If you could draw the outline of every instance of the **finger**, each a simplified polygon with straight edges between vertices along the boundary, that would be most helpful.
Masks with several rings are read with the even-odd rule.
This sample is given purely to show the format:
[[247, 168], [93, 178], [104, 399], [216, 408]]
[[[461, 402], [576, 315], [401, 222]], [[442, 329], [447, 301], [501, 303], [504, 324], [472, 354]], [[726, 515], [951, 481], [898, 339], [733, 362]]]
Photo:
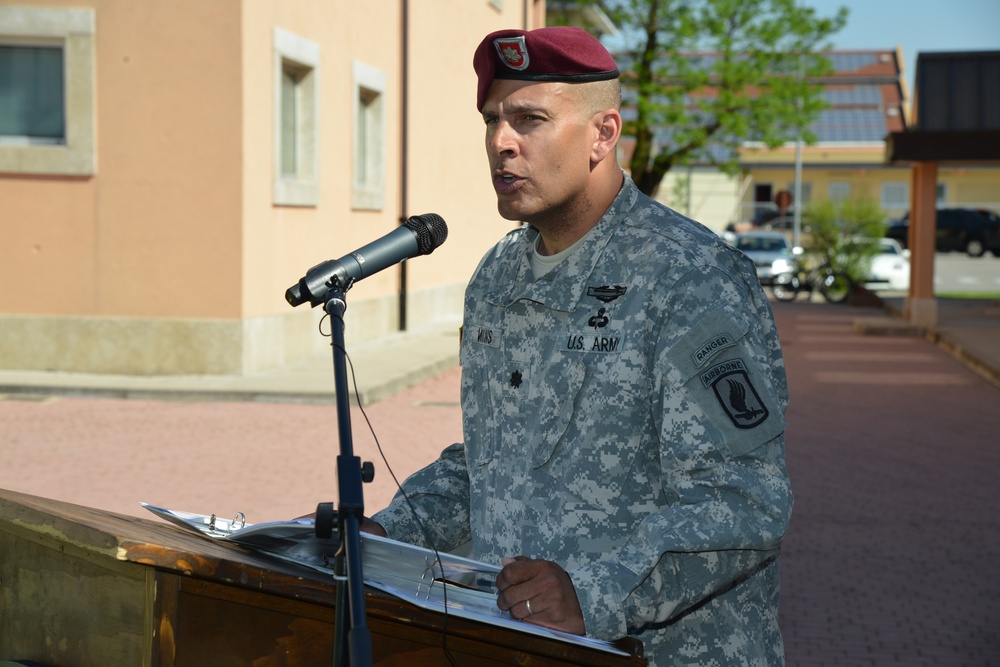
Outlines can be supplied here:
[[519, 593], [515, 590], [508, 589], [507, 591], [500, 592], [497, 598], [497, 605], [500, 610], [509, 612], [516, 618], [520, 618], [524, 617], [526, 612], [524, 602], [527, 596]]
[[503, 611], [509, 611], [516, 618], [522, 618], [529, 615], [525, 602], [533, 596], [536, 592], [534, 587], [530, 582], [528, 583], [509, 586], [502, 590], [498, 584], [498, 588], [497, 607]]
[[[538, 609], [537, 606], [539, 601], [537, 597], [536, 598], [529, 598], [524, 601], [525, 613], [524, 619], [526, 619], [538, 613], [543, 610]], [[536, 602], [534, 608], [532, 605], [532, 599]]]
[[513, 619], [520, 620], [527, 620], [534, 615], [539, 613], [538, 604], [539, 602], [537, 598], [525, 599], [513, 604], [507, 609]]
[[502, 559], [503, 566], [496, 580], [498, 589], [504, 591], [511, 587], [527, 582], [536, 575], [544, 561], [535, 560], [522, 556], [518, 556], [513, 558], [506, 558]]
[[526, 583], [510, 587], [505, 593], [504, 604], [508, 604], [512, 617], [531, 623], [576, 634], [584, 634], [586, 630], [579, 602], [570, 576], [558, 564], [542, 561], [535, 561], [540, 566], [538, 572]]

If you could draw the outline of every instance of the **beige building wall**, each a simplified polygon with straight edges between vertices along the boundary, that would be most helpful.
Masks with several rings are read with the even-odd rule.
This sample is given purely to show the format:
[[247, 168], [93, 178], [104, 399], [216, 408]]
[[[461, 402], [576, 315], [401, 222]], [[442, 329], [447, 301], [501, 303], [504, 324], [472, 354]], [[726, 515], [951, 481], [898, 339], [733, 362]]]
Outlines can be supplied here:
[[[0, 157], [0, 216], [4, 230], [0, 252], [0, 342], [0, 368], [140, 374], [251, 373], [328, 350], [328, 343], [315, 332], [321, 309], [291, 308], [282, 295], [311, 265], [343, 255], [395, 229], [401, 216], [435, 211], [449, 223], [449, 240], [431, 255], [407, 261], [408, 326], [415, 327], [431, 319], [459, 318], [464, 285], [483, 252], [512, 225], [498, 217], [484, 156], [482, 123], [474, 104], [473, 50], [484, 33], [506, 27], [534, 26], [545, 3], [427, 0], [359, 3], [346, 0], [175, 0], [167, 4], [148, 0], [21, 1], [17, 6], [36, 10], [70, 8], [92, 12], [89, 38], [93, 81], [93, 166], [88, 173], [34, 173]], [[306, 206], [276, 203], [276, 40], [288, 34], [314, 50], [317, 114], [314, 200]], [[380, 80], [384, 113], [383, 182], [379, 204], [357, 207], [353, 192], [354, 80], [359, 70]], [[375, 338], [398, 328], [399, 266], [360, 281], [349, 293], [348, 343]], [[409, 81], [405, 164], [403, 158], [403, 5], [408, 5]]]
[[962, 167], [940, 166], [938, 172], [938, 183], [944, 186], [944, 203], [948, 205], [961, 206], [982, 207], [990, 209], [1000, 213], [1000, 169], [995, 167], [975, 166]]
[[684, 215], [699, 222], [717, 233], [723, 232], [728, 224], [733, 221], [740, 207], [740, 180], [716, 169], [708, 167], [700, 167], [689, 169], [677, 166], [666, 174], [656, 194], [655, 199]]

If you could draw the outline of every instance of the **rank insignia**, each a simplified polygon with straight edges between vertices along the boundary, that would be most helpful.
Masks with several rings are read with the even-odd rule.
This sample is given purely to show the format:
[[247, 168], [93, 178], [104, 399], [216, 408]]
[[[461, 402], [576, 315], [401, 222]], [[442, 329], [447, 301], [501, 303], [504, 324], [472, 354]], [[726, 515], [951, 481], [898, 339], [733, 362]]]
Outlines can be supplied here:
[[515, 370], [512, 374], [510, 380], [510, 386], [516, 389], [520, 387], [522, 383], [522, 375], [519, 370]]

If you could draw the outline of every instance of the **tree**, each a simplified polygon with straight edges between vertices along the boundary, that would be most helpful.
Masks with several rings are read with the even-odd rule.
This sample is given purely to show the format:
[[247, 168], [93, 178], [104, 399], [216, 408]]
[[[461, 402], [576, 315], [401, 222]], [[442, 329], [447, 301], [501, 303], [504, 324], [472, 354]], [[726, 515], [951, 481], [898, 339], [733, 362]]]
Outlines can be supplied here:
[[835, 272], [847, 276], [853, 284], [860, 285], [867, 279], [872, 259], [880, 252], [879, 239], [883, 237], [886, 228], [885, 215], [878, 203], [870, 197], [861, 197], [845, 201], [837, 202], [826, 200], [810, 205], [805, 212], [811, 228], [811, 242], [809, 250], [818, 264], [830, 266]]
[[822, 54], [826, 39], [844, 25], [848, 11], [843, 7], [831, 18], [819, 17], [814, 9], [793, 0], [578, 0], [578, 5], [599, 4], [619, 28], [625, 46], [620, 50], [610, 45], [623, 72], [625, 136], [635, 137], [635, 146], [629, 165], [633, 180], [644, 193], [653, 194], [670, 168], [698, 161], [713, 164], [730, 174], [739, 173], [738, 147], [750, 140], [774, 148], [800, 136], [809, 143], [816, 141], [806, 128], [824, 106], [816, 80], [832, 71], [829, 61]]

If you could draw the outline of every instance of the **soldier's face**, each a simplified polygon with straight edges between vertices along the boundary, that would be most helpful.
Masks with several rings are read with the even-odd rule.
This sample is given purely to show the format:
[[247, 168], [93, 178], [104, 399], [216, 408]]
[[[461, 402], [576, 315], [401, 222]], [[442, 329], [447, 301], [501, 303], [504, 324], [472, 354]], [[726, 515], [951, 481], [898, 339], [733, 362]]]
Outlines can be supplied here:
[[542, 228], [547, 224], [559, 224], [571, 219], [575, 212], [588, 208], [587, 184], [591, 168], [591, 148], [598, 132], [587, 113], [579, 92], [571, 84], [530, 82], [498, 79], [490, 87], [482, 112], [486, 128], [486, 148], [500, 214], [506, 219], [525, 221]]

